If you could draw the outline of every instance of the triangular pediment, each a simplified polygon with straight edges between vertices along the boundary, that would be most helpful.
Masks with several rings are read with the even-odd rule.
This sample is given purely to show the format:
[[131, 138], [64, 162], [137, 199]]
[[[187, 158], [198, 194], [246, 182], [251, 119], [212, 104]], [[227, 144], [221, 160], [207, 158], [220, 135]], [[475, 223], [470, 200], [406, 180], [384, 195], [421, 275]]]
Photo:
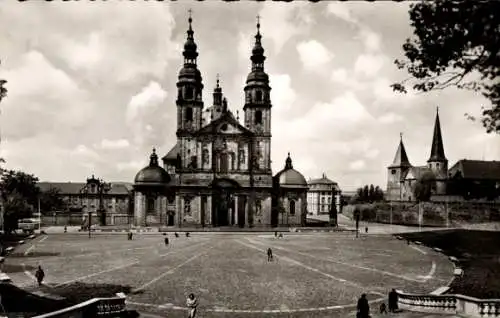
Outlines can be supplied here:
[[227, 134], [236, 135], [240, 134], [249, 135], [253, 134], [253, 132], [241, 125], [233, 116], [229, 111], [217, 119], [213, 121], [206, 126], [200, 129], [196, 134]]

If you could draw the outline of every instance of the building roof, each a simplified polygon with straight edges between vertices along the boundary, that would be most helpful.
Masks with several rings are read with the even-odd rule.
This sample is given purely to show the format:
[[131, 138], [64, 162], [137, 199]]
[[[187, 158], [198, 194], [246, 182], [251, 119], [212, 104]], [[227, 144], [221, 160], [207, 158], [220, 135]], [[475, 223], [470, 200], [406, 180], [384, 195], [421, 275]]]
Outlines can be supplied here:
[[333, 181], [326, 177], [326, 174], [323, 174], [321, 178], [313, 179], [309, 180], [308, 183], [310, 185], [324, 184], [327, 185], [336, 185], [337, 183]]
[[[223, 111], [220, 117], [212, 121], [207, 125], [202, 128], [196, 132], [196, 135], [207, 135], [214, 134], [221, 135], [229, 133], [236, 134], [241, 134], [249, 136], [253, 136], [254, 134], [252, 131], [245, 127], [240, 124], [231, 111], [227, 109], [223, 109]], [[224, 132], [221, 128], [224, 124], [228, 124], [225, 126], [231, 126], [235, 128], [229, 132]]]
[[171, 178], [167, 172], [163, 168], [158, 165], [158, 157], [156, 154], [155, 148], [150, 156], [150, 161], [149, 165], [139, 171], [136, 176], [134, 180], [134, 185], [154, 186], [159, 185], [164, 185], [168, 184], [171, 180]]
[[436, 114], [434, 130], [430, 157], [428, 161], [446, 161], [446, 158], [444, 153], [444, 149], [441, 131], [439, 115], [438, 111], [437, 110]]
[[464, 159], [457, 162], [449, 171], [458, 170], [461, 172], [463, 178], [479, 180], [500, 180], [500, 161], [492, 161], [472, 160], [468, 160]]
[[170, 161], [175, 160], [176, 162], [180, 149], [180, 144], [178, 140], [176, 143], [171, 149], [162, 159], [164, 161]]
[[418, 179], [425, 174], [428, 173], [434, 174], [432, 170], [429, 167], [425, 166], [415, 166], [417, 167], [412, 167], [408, 170], [406, 175], [404, 178], [404, 179], [409, 180], [414, 180]]
[[389, 168], [398, 167], [411, 167], [403, 142], [402, 137], [402, 133], [400, 136], [400, 142], [396, 153], [393, 162], [389, 167]]
[[285, 164], [285, 168], [276, 174], [275, 177], [278, 181], [280, 187], [287, 188], [308, 188], [307, 182], [304, 176], [299, 172], [293, 168], [292, 161], [289, 153]]
[[[55, 188], [59, 190], [61, 194], [66, 195], [75, 195], [79, 194], [85, 187], [87, 183], [77, 182], [40, 182], [36, 184], [40, 189], [41, 192], [48, 192], [51, 188]], [[130, 191], [129, 187], [127, 187], [131, 184], [121, 183], [111, 183], [111, 188], [108, 194], [121, 195], [128, 195]]]

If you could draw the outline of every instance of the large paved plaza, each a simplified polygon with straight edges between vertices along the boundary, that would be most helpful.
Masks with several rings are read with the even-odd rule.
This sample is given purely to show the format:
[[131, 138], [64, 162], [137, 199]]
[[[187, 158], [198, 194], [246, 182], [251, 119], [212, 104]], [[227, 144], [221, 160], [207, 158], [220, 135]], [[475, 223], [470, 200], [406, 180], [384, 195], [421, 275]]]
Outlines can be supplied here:
[[[333, 233], [287, 234], [278, 240], [271, 234], [192, 233], [189, 238], [182, 235], [177, 239], [169, 232], [170, 245], [165, 247], [162, 234], [135, 234], [133, 241], [127, 241], [125, 234], [94, 234], [90, 240], [85, 234], [56, 234], [39, 237], [20, 248], [6, 262], [16, 285], [36, 289], [32, 275], [36, 265], [41, 264], [45, 268], [47, 288], [57, 290], [78, 282], [85, 284], [111, 284], [132, 288], [127, 298], [130, 307], [149, 314], [144, 317], [186, 317], [185, 300], [188, 293], [194, 292], [200, 300], [200, 317], [343, 317], [352, 316], [357, 298], [365, 292], [370, 300], [376, 302], [385, 297], [392, 287], [409, 292], [430, 292], [449, 283], [452, 278], [453, 266], [445, 256], [421, 246], [409, 245], [389, 235], [368, 235], [357, 238], [350, 232]], [[268, 246], [274, 250], [274, 261], [268, 263], [266, 253]]]

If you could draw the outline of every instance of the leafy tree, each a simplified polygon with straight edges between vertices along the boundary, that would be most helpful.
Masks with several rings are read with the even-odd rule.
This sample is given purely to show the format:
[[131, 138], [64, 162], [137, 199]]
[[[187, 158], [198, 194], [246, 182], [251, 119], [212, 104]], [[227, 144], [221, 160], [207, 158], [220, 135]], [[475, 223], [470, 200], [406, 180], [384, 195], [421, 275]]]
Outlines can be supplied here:
[[4, 203], [4, 214], [3, 219], [5, 232], [8, 232], [16, 228], [18, 219], [30, 216], [33, 210], [33, 206], [36, 204], [39, 191], [39, 189], [36, 185], [38, 178], [32, 175], [19, 171], [9, 170], [2, 173], [0, 184], [0, 191], [3, 203]]
[[433, 190], [435, 186], [435, 175], [431, 172], [425, 172], [417, 179], [413, 189], [414, 196], [417, 202], [425, 202], [430, 200]]
[[42, 213], [60, 210], [64, 207], [64, 203], [61, 197], [59, 188], [51, 187], [46, 191], [41, 193], [40, 196], [40, 208], [42, 212]]
[[369, 191], [368, 196], [369, 201], [371, 202], [375, 201], [376, 196], [375, 191], [374, 185], [372, 183], [369, 187]]
[[369, 200], [369, 186], [367, 185], [366, 184], [363, 188], [363, 192], [362, 192], [363, 194], [362, 198], [363, 202], [368, 202]]
[[[414, 29], [414, 37], [407, 39], [403, 46], [405, 60], [396, 60], [395, 63], [399, 69], [406, 69], [411, 76], [407, 79], [391, 85], [395, 91], [406, 93], [406, 86], [410, 80], [414, 82], [413, 89], [422, 92], [445, 89], [451, 87], [479, 92], [491, 102], [492, 108], [482, 108], [482, 123], [488, 133], [493, 132], [500, 133], [500, 84], [498, 80], [500, 73], [500, 1], [464, 1], [438, 0], [436, 1], [422, 1], [411, 5], [409, 12], [411, 24]], [[471, 119], [475, 121], [474, 117], [466, 114]]]

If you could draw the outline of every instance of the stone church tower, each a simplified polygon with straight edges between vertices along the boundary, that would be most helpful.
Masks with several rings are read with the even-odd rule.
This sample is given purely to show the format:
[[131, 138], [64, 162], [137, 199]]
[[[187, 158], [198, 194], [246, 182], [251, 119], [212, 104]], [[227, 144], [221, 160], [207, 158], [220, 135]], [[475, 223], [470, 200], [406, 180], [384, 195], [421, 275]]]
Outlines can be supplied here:
[[446, 194], [446, 183], [448, 168], [448, 161], [445, 156], [440, 124], [439, 113], [439, 109], [436, 109], [436, 115], [430, 157], [427, 162], [428, 168], [431, 169], [436, 179], [436, 194]]
[[406, 175], [412, 166], [409, 161], [402, 138], [402, 134], [400, 134], [400, 142], [395, 156], [392, 164], [388, 168], [387, 198], [400, 200], [402, 196], [402, 184]]
[[244, 118], [245, 127], [254, 132], [256, 136], [254, 145], [255, 153], [255, 161], [254, 170], [269, 173], [271, 173], [271, 107], [270, 94], [271, 88], [269, 84], [269, 76], [264, 70], [264, 62], [266, 58], [264, 55], [264, 49], [261, 43], [260, 24], [258, 21], [257, 26], [257, 32], [251, 58], [252, 66], [246, 81], [245, 91]]

